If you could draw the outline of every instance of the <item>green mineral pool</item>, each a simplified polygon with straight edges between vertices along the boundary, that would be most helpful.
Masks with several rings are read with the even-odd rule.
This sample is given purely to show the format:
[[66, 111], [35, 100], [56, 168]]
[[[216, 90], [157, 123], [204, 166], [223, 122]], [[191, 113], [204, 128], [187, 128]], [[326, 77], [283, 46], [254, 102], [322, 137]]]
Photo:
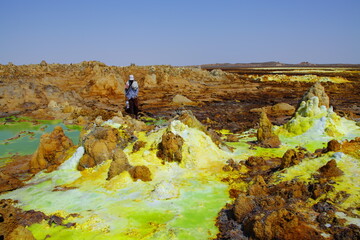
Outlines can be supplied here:
[[81, 127], [73, 125], [64, 125], [61, 120], [36, 120], [25, 118], [6, 117], [8, 118], [0, 118], [0, 167], [5, 165], [15, 155], [26, 155], [33, 154], [36, 150], [39, 144], [41, 136], [46, 133], [52, 132], [55, 126], [61, 126], [64, 130], [65, 135], [69, 137], [73, 142], [74, 144], [78, 144]]

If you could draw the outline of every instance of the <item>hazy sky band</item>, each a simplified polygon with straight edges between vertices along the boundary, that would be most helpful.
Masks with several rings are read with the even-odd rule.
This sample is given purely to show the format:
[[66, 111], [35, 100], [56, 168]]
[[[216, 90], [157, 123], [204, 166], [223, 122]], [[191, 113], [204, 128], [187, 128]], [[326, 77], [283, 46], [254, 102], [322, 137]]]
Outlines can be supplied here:
[[42, 60], [52, 63], [75, 63], [87, 60], [98, 60], [110, 65], [127, 65], [134, 63], [141, 65], [169, 64], [174, 65], [186, 65], [212, 63], [225, 63], [275, 61], [294, 63], [305, 61], [316, 63], [360, 63], [360, 1], [356, 0], [331, 1], [327, 0], [297, 1], [249, 1], [201, 1], [190, 0], [174, 1], [152, 1], [66, 0], [59, 1], [45, 0], [0, 0], [0, 22], [1, 26], [0, 47], [0, 64], [11, 62], [15, 64], [25, 64], [38, 63]]

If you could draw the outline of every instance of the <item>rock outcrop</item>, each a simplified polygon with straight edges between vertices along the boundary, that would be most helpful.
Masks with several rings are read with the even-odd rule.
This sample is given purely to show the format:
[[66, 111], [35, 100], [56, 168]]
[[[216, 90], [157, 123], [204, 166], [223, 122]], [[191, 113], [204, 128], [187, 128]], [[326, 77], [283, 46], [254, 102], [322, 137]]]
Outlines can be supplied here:
[[290, 116], [294, 114], [295, 112], [295, 107], [287, 103], [279, 103], [272, 106], [268, 106], [260, 108], [255, 108], [250, 110], [250, 112], [257, 112], [259, 113], [264, 112], [269, 116], [275, 116], [273, 117], [282, 116]]
[[272, 124], [268, 118], [265, 112], [262, 112], [260, 118], [260, 124], [259, 128], [257, 132], [257, 139], [260, 145], [264, 147], [273, 148], [279, 147], [281, 143], [278, 136], [274, 133]]
[[161, 142], [158, 145], [158, 149], [157, 156], [167, 162], [176, 162], [180, 163], [182, 159], [182, 148], [184, 141], [182, 137], [171, 132], [172, 131], [168, 131], [163, 134]]
[[177, 95], [174, 96], [172, 100], [173, 103], [176, 104], [182, 105], [191, 104], [193, 103], [193, 101], [182, 95], [177, 94]]
[[130, 168], [129, 171], [130, 175], [133, 179], [135, 181], [139, 180], [139, 179], [143, 181], [150, 181], [152, 180], [151, 173], [150, 169], [148, 167], [141, 165], [139, 166], [135, 166]]
[[97, 127], [92, 130], [89, 134], [85, 135], [82, 140], [85, 150], [85, 154], [80, 160], [78, 166], [78, 170], [83, 170], [86, 168], [90, 168], [95, 166], [107, 160], [114, 159], [115, 153], [119, 153], [115, 150], [118, 143], [121, 138], [120, 132], [116, 129], [111, 127]]
[[219, 214], [217, 225], [219, 226], [220, 232], [217, 239], [227, 239], [231, 236], [231, 239], [285, 239], [325, 239], [320, 233], [316, 226], [312, 226], [308, 223], [312, 221], [312, 216], [317, 213], [311, 209], [306, 209], [304, 201], [310, 197], [307, 187], [303, 182], [293, 182], [283, 182], [273, 186], [264, 184], [267, 194], [260, 193], [259, 195], [251, 195], [239, 194], [233, 205], [227, 205]]
[[340, 143], [336, 140], [332, 139], [334, 140], [329, 141], [327, 145], [327, 152], [332, 151], [337, 152], [341, 150], [341, 143]]
[[108, 173], [108, 177], [107, 180], [109, 180], [123, 172], [128, 170], [132, 167], [131, 166], [128, 161], [126, 154], [120, 149], [115, 149], [113, 155], [113, 159], [110, 166]]
[[45, 134], [41, 136], [40, 143], [38, 148], [34, 154], [30, 162], [30, 166], [29, 168], [32, 173], [36, 173], [47, 168], [48, 172], [53, 170], [62, 163], [64, 162], [66, 156], [64, 154], [69, 148], [73, 146], [73, 142], [65, 135], [63, 130], [60, 126], [56, 126], [51, 134]]
[[146, 142], [139, 140], [140, 141], [136, 141], [133, 146], [132, 153], [139, 151], [140, 149], [146, 146]]
[[344, 141], [341, 146], [341, 151], [345, 153], [355, 157], [356, 158], [360, 158], [360, 137], [358, 137], [354, 139], [349, 141]]
[[0, 202], [0, 238], [5, 240], [9, 239], [14, 240], [20, 239], [33, 240], [35, 239], [32, 233], [28, 229], [24, 228], [34, 223], [38, 223], [45, 219], [46, 219], [46, 215], [41, 212], [35, 211], [34, 210], [26, 211], [25, 212], [18, 208], [14, 207], [16, 203], [15, 201], [8, 199], [2, 199]]
[[[35, 238], [30, 230], [29, 231], [26, 227], [30, 226], [36, 223], [39, 223], [45, 220], [47, 220], [49, 226], [53, 225], [62, 226], [67, 228], [75, 226], [75, 223], [70, 222], [64, 223], [65, 218], [55, 215], [46, 216], [43, 212], [32, 210], [24, 211], [21, 209], [14, 206], [19, 202], [9, 199], [0, 199], [0, 239], [11, 240], [34, 240]], [[74, 216], [70, 214], [66, 217]]]
[[[178, 106], [171, 101], [174, 95], [179, 94], [196, 101], [197, 105], [192, 107], [192, 111], [202, 120], [209, 116], [213, 121], [212, 128], [224, 128], [239, 131], [244, 131], [255, 126], [257, 116], [248, 110], [268, 105], [270, 101], [275, 103], [285, 102], [294, 106], [298, 103], [298, 99], [309, 87], [309, 83], [319, 79], [326, 82], [326, 88], [331, 96], [333, 105], [344, 111], [356, 113], [355, 117], [360, 114], [360, 108], [355, 108], [348, 102], [356, 102], [360, 101], [358, 74], [351, 71], [323, 73], [315, 78], [308, 79], [308, 73], [299, 73], [299, 79], [285, 69], [284, 74], [273, 74], [272, 70], [261, 69], [263, 73], [269, 72], [272, 77], [283, 75], [285, 79], [278, 81], [267, 81], [259, 82], [259, 75], [255, 77], [253, 69], [236, 69], [241, 74], [234, 74], [224, 71], [209, 69], [211, 72], [199, 68], [163, 66], [130, 66], [124, 67], [108, 66], [103, 63], [94, 61], [71, 64], [34, 64], [17, 66], [13, 64], [0, 65], [0, 117], [16, 115], [29, 115], [33, 117], [44, 119], [65, 119], [70, 122], [77, 123], [77, 118], [81, 117], [79, 122], [90, 121], [102, 114], [104, 120], [109, 119], [117, 112], [125, 107], [123, 87], [130, 73], [138, 80], [140, 88], [139, 99], [141, 111], [152, 114], [169, 115], [173, 113]], [[51, 101], [57, 102], [59, 111], [49, 111], [48, 105]], [[338, 84], [333, 77], [347, 80]], [[251, 104], [238, 104], [233, 101], [243, 102]], [[285, 120], [277, 119], [282, 124]], [[267, 111], [269, 117], [273, 116]], [[79, 115], [82, 110], [84, 114]]]
[[249, 213], [253, 211], [256, 205], [254, 201], [254, 197], [250, 196], [247, 196], [243, 194], [240, 194], [236, 199], [234, 205], [234, 213], [235, 217], [238, 222], [242, 222], [243, 221], [245, 217], [249, 215]]
[[337, 164], [335, 159], [331, 159], [333, 160], [328, 161], [325, 165], [318, 169], [319, 173], [320, 171], [320, 176], [323, 177], [327, 178], [340, 176], [343, 175], [343, 171], [337, 167]]
[[16, 240], [20, 239], [25, 240], [36, 240], [34, 236], [33, 235], [30, 230], [29, 230], [23, 226], [19, 225], [10, 233], [7, 239], [10, 240]]
[[281, 163], [280, 168], [282, 169], [287, 168], [291, 166], [299, 164], [304, 156], [298, 152], [293, 149], [288, 149], [284, 154], [281, 160]]
[[10, 191], [18, 188], [24, 186], [24, 183], [20, 180], [19, 179], [7, 174], [0, 172], [0, 193], [3, 192]]

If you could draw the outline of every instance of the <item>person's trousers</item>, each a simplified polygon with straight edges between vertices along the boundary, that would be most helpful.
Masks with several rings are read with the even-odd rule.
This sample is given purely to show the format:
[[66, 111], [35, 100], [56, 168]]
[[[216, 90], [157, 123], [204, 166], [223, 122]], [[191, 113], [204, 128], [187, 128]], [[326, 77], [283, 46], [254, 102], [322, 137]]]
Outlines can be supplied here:
[[131, 114], [135, 114], [133, 115], [137, 116], [139, 111], [138, 102], [138, 98], [133, 98], [128, 100], [129, 102], [129, 113]]

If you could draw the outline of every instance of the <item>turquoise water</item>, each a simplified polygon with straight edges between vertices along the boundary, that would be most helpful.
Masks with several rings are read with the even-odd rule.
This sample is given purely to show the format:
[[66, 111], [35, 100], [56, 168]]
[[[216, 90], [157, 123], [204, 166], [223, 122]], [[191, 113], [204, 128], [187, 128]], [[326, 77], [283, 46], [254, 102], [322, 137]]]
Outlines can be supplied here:
[[56, 126], [60, 126], [63, 128], [65, 135], [69, 137], [73, 142], [74, 144], [78, 144], [80, 131], [80, 128], [76, 126], [70, 126], [64, 125], [61, 121], [57, 120], [50, 121], [38, 120], [23, 119], [11, 118], [2, 118], [0, 121], [0, 166], [3, 166], [6, 162], [10, 161], [12, 156], [17, 155], [26, 155], [33, 154], [39, 146], [40, 138], [43, 134], [52, 132]]

